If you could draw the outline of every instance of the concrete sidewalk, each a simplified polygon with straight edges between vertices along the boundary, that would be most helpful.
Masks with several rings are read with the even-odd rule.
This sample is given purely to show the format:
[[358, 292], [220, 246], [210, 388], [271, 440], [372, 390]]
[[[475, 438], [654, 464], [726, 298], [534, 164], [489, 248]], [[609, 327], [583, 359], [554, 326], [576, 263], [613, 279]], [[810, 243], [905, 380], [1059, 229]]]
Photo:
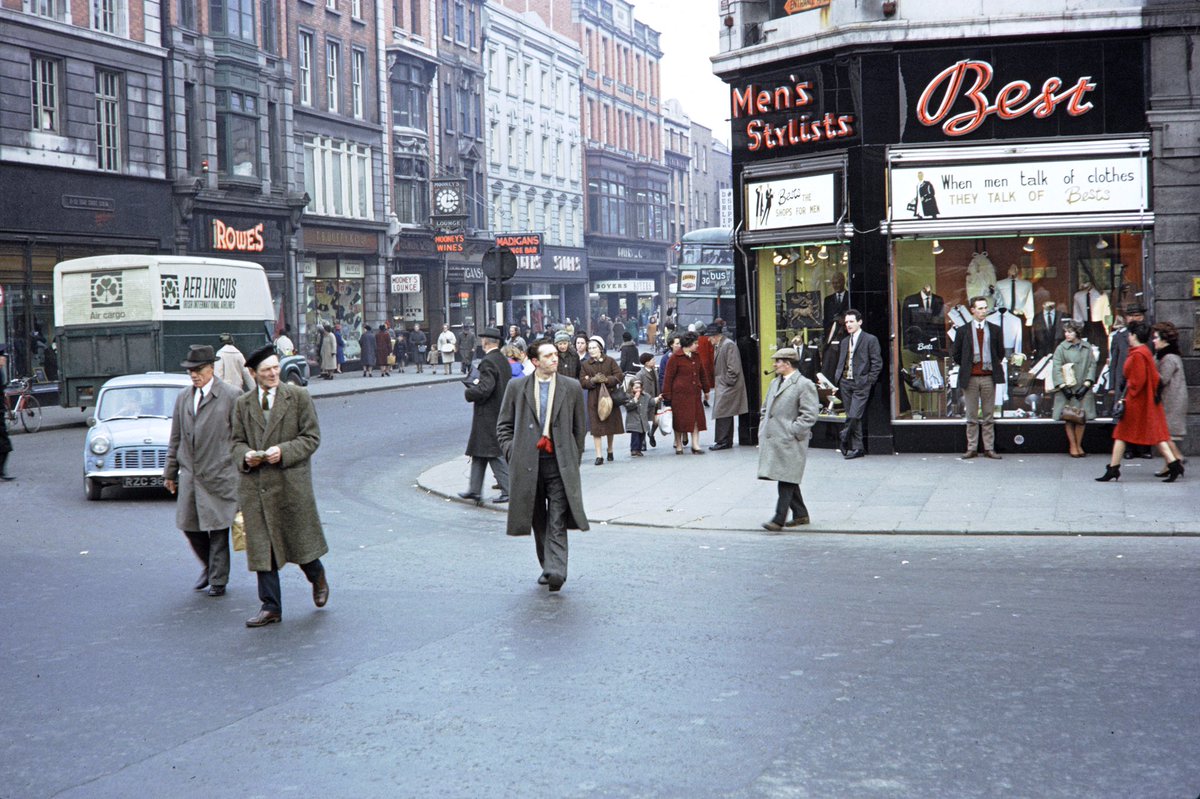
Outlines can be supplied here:
[[[417, 373], [415, 367], [408, 367], [404, 373], [396, 373], [386, 378], [380, 377], [377, 370], [374, 377], [362, 377], [360, 371], [338, 375], [332, 380], [311, 379], [307, 387], [314, 399], [352, 395], [361, 393], [463, 380], [466, 376], [460, 373], [460, 364], [454, 364], [452, 374], [444, 375], [444, 366], [426, 366], [422, 373]], [[59, 406], [43, 406], [42, 431], [69, 427], [84, 426], [93, 409], [63, 408]], [[9, 426], [10, 435], [25, 435], [19, 423]]]
[[[813, 522], [805, 527], [787, 528], [784, 534], [831, 533], [1102, 535], [1200, 535], [1200, 520], [1194, 483], [1200, 475], [1189, 475], [1174, 484], [1163, 484], [1152, 475], [1162, 467], [1161, 460], [1125, 460], [1120, 482], [1098, 483], [1092, 479], [1103, 473], [1108, 455], [1096, 454], [1081, 460], [1064, 455], [1005, 455], [1002, 461], [979, 459], [964, 461], [952, 454], [915, 454], [876, 456], [847, 461], [834, 451], [811, 449], [802, 490]], [[756, 479], [758, 448], [735, 446], [733, 450], [676, 456], [668, 439], [639, 459], [629, 458], [627, 436], [614, 449], [617, 461], [595, 467], [590, 438], [581, 470], [585, 506], [593, 526], [608, 524], [702, 530], [744, 530], [767, 534], [760, 526], [773, 514], [777, 484]], [[468, 462], [465, 457], [431, 467], [420, 475], [418, 484], [429, 492], [454, 499], [467, 488]], [[487, 504], [477, 512], [499, 516], [507, 506]], [[711, 441], [711, 430], [701, 435], [706, 447]]]

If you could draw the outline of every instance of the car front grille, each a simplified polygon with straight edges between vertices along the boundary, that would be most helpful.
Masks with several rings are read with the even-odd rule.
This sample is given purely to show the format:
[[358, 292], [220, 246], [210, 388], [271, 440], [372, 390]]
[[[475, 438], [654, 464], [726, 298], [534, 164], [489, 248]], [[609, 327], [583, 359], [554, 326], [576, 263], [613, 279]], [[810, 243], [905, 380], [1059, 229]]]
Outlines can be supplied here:
[[113, 468], [118, 469], [165, 469], [167, 458], [167, 448], [127, 448], [114, 451]]

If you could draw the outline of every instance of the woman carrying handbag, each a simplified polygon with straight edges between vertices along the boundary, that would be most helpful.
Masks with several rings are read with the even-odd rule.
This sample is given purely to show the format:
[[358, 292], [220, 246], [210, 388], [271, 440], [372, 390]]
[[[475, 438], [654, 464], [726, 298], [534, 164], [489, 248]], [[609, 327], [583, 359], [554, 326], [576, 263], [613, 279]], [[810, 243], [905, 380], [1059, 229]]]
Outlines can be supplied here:
[[1091, 390], [1095, 380], [1097, 365], [1091, 345], [1080, 337], [1080, 324], [1073, 320], [1066, 320], [1063, 324], [1065, 339], [1057, 347], [1053, 356], [1051, 374], [1055, 393], [1052, 419], [1063, 421], [1071, 458], [1083, 458], [1086, 454], [1081, 446], [1085, 423], [1096, 418], [1096, 406], [1095, 395]]

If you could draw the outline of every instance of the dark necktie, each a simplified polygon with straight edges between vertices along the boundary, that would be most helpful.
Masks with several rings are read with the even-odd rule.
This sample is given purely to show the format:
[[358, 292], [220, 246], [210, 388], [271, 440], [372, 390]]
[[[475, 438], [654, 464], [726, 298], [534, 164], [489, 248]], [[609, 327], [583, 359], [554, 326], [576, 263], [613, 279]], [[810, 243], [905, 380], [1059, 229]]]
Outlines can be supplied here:
[[928, 295], [924, 295], [924, 309], [927, 313], [931, 310], [930, 305], [930, 299]]
[[270, 411], [269, 392], [264, 390], [262, 397], [262, 409], [265, 413]]

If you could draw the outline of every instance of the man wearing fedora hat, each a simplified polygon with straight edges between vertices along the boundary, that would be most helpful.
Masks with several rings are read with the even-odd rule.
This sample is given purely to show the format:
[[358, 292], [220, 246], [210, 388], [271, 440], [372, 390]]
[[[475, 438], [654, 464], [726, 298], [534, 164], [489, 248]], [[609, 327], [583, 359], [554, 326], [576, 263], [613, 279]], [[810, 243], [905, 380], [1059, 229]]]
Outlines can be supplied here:
[[181, 364], [188, 372], [193, 386], [181, 391], [175, 402], [166, 463], [163, 474], [165, 486], [171, 494], [177, 494], [176, 522], [204, 567], [195, 585], [197, 591], [207, 587], [209, 596], [218, 597], [225, 593], [230, 570], [229, 530], [238, 508], [238, 476], [232, 456], [232, 414], [240, 390], [215, 377], [214, 364], [217, 359], [212, 347], [207, 345], [191, 345], [187, 358]]
[[[778, 497], [774, 515], [763, 527], [774, 534], [785, 528], [808, 524], [809, 517], [800, 488], [806, 464], [807, 452], [812, 428], [818, 418], [819, 400], [816, 386], [798, 371], [799, 355], [794, 347], [778, 349], [772, 356], [776, 376], [766, 390], [759, 428], [759, 448], [758, 479], [778, 481]], [[788, 519], [789, 510], [793, 518]]]
[[478, 335], [485, 354], [478, 367], [478, 379], [464, 379], [466, 401], [473, 404], [473, 419], [466, 454], [472, 459], [468, 489], [458, 495], [477, 504], [482, 503], [482, 488], [486, 468], [490, 465], [501, 493], [491, 501], [495, 503], [507, 503], [509, 490], [509, 472], [501, 451], [497, 435], [497, 422], [505, 390], [512, 375], [511, 368], [499, 348], [503, 335], [497, 327], [487, 327]]
[[714, 443], [710, 450], [723, 450], [732, 448], [734, 435], [734, 418], [748, 412], [748, 399], [741, 357], [736, 344], [725, 337], [723, 325], [715, 322], [706, 326], [705, 333], [713, 348], [713, 372], [714, 398], [712, 404], [712, 414], [714, 421]]
[[241, 474], [239, 496], [245, 521], [247, 566], [257, 574], [261, 611], [245, 623], [250, 628], [281, 622], [281, 591], [278, 569], [288, 562], [298, 564], [312, 585], [313, 604], [322, 608], [328, 600], [329, 587], [320, 558], [328, 551], [312, 487], [311, 458], [320, 444], [320, 431], [314, 404], [307, 390], [280, 381], [280, 364], [273, 345], [256, 350], [246, 361], [259, 387], [237, 399], [233, 417], [233, 458]]

